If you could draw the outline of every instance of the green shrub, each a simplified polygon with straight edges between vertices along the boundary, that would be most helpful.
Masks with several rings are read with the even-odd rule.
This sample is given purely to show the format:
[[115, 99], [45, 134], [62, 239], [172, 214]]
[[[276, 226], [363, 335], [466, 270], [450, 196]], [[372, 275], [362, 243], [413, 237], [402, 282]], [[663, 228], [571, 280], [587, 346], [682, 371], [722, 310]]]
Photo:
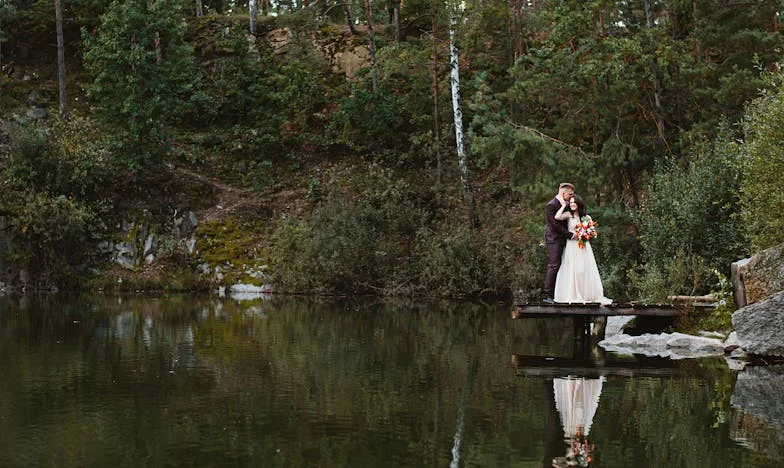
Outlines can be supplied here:
[[405, 148], [408, 144], [408, 139], [400, 137], [403, 124], [405, 119], [401, 112], [401, 103], [399, 97], [381, 88], [375, 93], [366, 89], [358, 88], [353, 91], [351, 96], [341, 99], [338, 108], [327, 128], [327, 133], [330, 140], [360, 151], [400, 148]]
[[538, 242], [520, 242], [504, 223], [490, 220], [482, 230], [470, 230], [459, 221], [436, 224], [427, 209], [428, 195], [421, 193], [412, 185], [374, 166], [367, 172], [345, 181], [320, 199], [313, 212], [299, 220], [286, 216], [280, 219], [273, 234], [270, 252], [272, 274], [276, 282], [284, 289], [306, 292], [345, 293], [403, 294], [437, 296], [474, 296], [488, 293], [509, 295], [514, 288], [525, 287], [535, 284], [540, 288], [543, 277], [540, 260], [536, 255]]
[[744, 156], [742, 170], [744, 175], [741, 194], [743, 208], [742, 213], [747, 235], [753, 249], [760, 250], [776, 245], [782, 241], [782, 232], [784, 228], [784, 194], [781, 189], [781, 175], [784, 170], [784, 104], [781, 100], [784, 96], [784, 81], [780, 72], [768, 79], [776, 88], [754, 100], [748, 108], [743, 123], [745, 134], [745, 141], [742, 147]]
[[[715, 269], [727, 275], [732, 262], [745, 256], [739, 197], [741, 180], [738, 147], [729, 128], [725, 124], [714, 142], [699, 141], [694, 144], [690, 163], [683, 165], [672, 159], [659, 167], [647, 185], [647, 194], [639, 210], [633, 217], [643, 251], [642, 259], [645, 263], [646, 277], [675, 279], [671, 275], [689, 264], [700, 270], [682, 273], [693, 280], [675, 281], [665, 284], [670, 294], [706, 293], [709, 286], [704, 282], [705, 272]], [[651, 270], [662, 269], [657, 274]], [[677, 250], [679, 255], [672, 255]]]
[[629, 272], [629, 277], [633, 293], [638, 300], [650, 302], [668, 302], [668, 295], [694, 295], [707, 292], [710, 287], [709, 279], [713, 271], [702, 257], [691, 252], [687, 246], [681, 246], [671, 253], [671, 258], [658, 262], [645, 262]]
[[284, 217], [279, 221], [273, 235], [271, 254], [274, 278], [285, 288], [300, 291], [339, 292], [378, 292], [390, 287], [396, 266], [406, 263], [413, 237], [421, 225], [426, 222], [427, 216], [413, 187], [401, 180], [393, 178], [390, 172], [373, 167], [366, 173], [346, 182], [342, 190], [336, 189], [326, 195], [306, 221]]
[[20, 193], [13, 208], [9, 223], [14, 251], [13, 260], [17, 268], [27, 270], [40, 286], [71, 284], [83, 266], [83, 262], [89, 257], [87, 246], [94, 228], [95, 220], [92, 212], [88, 207], [72, 198], [61, 195], [52, 197], [44, 193]]
[[[413, 266], [418, 282], [415, 292], [427, 295], [455, 297], [476, 296], [487, 294], [510, 294], [519, 281], [537, 281], [536, 274], [524, 276], [516, 264], [520, 257], [517, 250], [510, 247], [511, 243], [502, 230], [487, 229], [477, 230], [462, 225], [445, 232], [436, 232], [429, 229], [422, 229], [417, 236], [415, 261]], [[525, 259], [524, 265], [530, 263], [530, 259]]]
[[52, 193], [52, 194], [74, 196], [84, 200], [99, 200], [110, 172], [107, 153], [97, 136], [97, 131], [90, 120], [73, 116], [68, 119], [55, 122], [54, 127], [49, 131], [42, 129], [16, 128], [12, 133], [12, 144], [7, 172], [8, 180], [18, 189]]
[[419, 284], [421, 290], [447, 296], [462, 296], [479, 293], [483, 288], [484, 284], [483, 277], [484, 270], [481, 258], [472, 239], [471, 232], [467, 227], [453, 232], [442, 234], [426, 230], [422, 231], [417, 242]]

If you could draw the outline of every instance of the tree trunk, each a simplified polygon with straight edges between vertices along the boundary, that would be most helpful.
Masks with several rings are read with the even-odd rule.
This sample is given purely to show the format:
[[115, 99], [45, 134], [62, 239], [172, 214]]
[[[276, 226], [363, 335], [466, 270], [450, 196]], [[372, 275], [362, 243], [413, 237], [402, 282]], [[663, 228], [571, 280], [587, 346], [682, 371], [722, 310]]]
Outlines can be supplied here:
[[348, 26], [353, 36], [354, 35], [358, 35], [358, 32], [355, 26], [353, 16], [349, 5], [346, 1], [343, 5], [343, 8]]
[[[653, 59], [651, 61], [651, 70], [653, 78], [654, 92], [654, 100], [656, 111], [656, 115], [657, 129], [660, 142], [666, 145], [666, 139], [664, 133], [664, 113], [661, 100], [662, 90], [661, 80], [660, 77], [661, 73], [658, 61], [654, 55]], [[645, 0], [644, 4], [646, 16], [646, 25], [649, 30], [654, 28], [651, 8], [649, 0]]]
[[400, 41], [400, 16], [401, 0], [389, 0], [389, 19], [391, 24], [394, 25], [395, 35], [395, 40], [398, 44]]
[[61, 117], [65, 117], [67, 114], [67, 103], [65, 71], [64, 42], [63, 31], [62, 0], [55, 0], [57, 47], [58, 75], [59, 107]]
[[256, 36], [257, 34], [257, 20], [258, 4], [257, 0], [249, 0], [250, 32], [251, 35]]
[[436, 183], [435, 185], [436, 199], [440, 201], [442, 188], [441, 183], [441, 174], [442, 170], [440, 144], [440, 135], [438, 85], [438, 64], [439, 58], [438, 51], [437, 28], [437, 17], [436, 0], [433, 0], [432, 9], [432, 28], [433, 50], [433, 94], [434, 144], [436, 155]]
[[196, 12], [195, 10], [196, 17], [202, 17], [203, 15], [203, 4], [202, 0], [195, 0], [195, 6]]
[[163, 60], [163, 54], [161, 40], [160, 32], [156, 31], [154, 35], [154, 43], [156, 55], [156, 64], [161, 64]]
[[377, 63], [376, 59], [374, 35], [373, 24], [373, 20], [371, 0], [365, 0], [365, 10], [368, 27], [369, 43], [369, 48], [371, 64], [372, 87], [374, 94], [378, 88], [378, 74], [376, 64]]
[[456, 41], [457, 13], [457, 5], [452, 4], [450, 8], [450, 30], [449, 28], [450, 47], [451, 88], [456, 142], [461, 178], [461, 182], [464, 200], [466, 204], [468, 215], [469, 225], [472, 229], [480, 227], [468, 164], [468, 157], [465, 148], [462, 120], [462, 112], [459, 91], [459, 53]]

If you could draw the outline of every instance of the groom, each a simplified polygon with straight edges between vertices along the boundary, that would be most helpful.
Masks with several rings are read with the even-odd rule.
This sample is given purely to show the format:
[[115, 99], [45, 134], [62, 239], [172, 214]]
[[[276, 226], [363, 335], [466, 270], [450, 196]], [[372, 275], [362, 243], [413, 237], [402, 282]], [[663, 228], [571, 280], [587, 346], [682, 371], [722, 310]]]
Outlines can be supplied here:
[[557, 274], [561, 264], [562, 253], [567, 240], [572, 236], [568, 229], [568, 221], [564, 220], [556, 220], [555, 215], [561, 207], [567, 205], [574, 193], [574, 186], [570, 183], [560, 183], [558, 194], [551, 200], [547, 204], [545, 208], [546, 220], [546, 227], [545, 242], [549, 256], [549, 260], [543, 292], [543, 302], [547, 304], [554, 304], [554, 290]]

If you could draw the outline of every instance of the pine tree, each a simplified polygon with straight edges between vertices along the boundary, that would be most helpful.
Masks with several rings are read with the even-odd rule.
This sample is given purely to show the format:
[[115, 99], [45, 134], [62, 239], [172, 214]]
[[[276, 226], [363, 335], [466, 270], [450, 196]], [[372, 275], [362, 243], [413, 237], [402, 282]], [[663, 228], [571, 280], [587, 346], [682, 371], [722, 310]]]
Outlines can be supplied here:
[[85, 58], [86, 68], [94, 79], [88, 88], [88, 95], [94, 104], [94, 109], [103, 122], [113, 127], [112, 140], [116, 160], [137, 171], [160, 162], [168, 147], [165, 124], [180, 115], [182, 98], [188, 96], [191, 91], [195, 74], [192, 49], [184, 41], [185, 24], [182, 18], [180, 4], [174, 1], [126, 0], [124, 2], [114, 1], [101, 19], [101, 23], [95, 37], [82, 30], [86, 47]]

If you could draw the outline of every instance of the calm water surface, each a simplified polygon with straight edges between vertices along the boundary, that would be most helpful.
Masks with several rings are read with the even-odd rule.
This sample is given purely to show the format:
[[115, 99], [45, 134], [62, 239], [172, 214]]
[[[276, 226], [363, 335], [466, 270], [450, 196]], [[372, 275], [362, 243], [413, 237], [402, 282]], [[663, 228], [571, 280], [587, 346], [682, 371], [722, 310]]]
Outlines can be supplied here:
[[570, 319], [511, 319], [509, 304], [431, 303], [394, 303], [370, 300], [326, 301], [277, 297], [245, 301], [214, 297], [65, 297], [0, 296], [0, 466], [307, 466], [330, 467], [467, 466], [512, 467], [565, 466], [573, 460], [596, 467], [763, 467], [784, 465], [779, 397], [781, 373], [746, 374], [728, 370], [723, 358], [677, 361], [614, 356], [574, 341]]

